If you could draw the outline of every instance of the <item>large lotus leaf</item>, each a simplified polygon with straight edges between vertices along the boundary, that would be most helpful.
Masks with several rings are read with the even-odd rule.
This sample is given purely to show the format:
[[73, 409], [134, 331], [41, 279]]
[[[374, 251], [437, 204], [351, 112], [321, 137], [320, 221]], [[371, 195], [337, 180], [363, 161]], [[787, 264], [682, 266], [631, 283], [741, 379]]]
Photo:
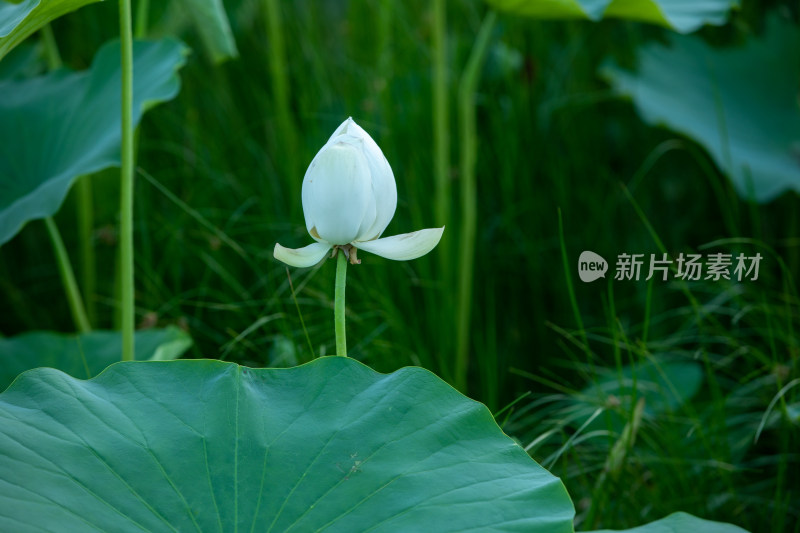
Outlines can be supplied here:
[[49, 22], [65, 14], [91, 3], [97, 2], [102, 0], [23, 0], [18, 3], [11, 3], [4, 0], [0, 0], [0, 59], [23, 40]]
[[194, 26], [199, 33], [206, 51], [210, 55], [213, 62], [219, 63], [232, 58], [238, 57], [238, 50], [222, 0], [172, 0], [169, 5], [159, 25], [155, 30], [155, 34], [180, 35], [189, 27]]
[[685, 33], [693, 31], [705, 24], [722, 25], [726, 20], [730, 9], [738, 5], [738, 0], [555, 0], [486, 0], [496, 9], [522, 15], [548, 19], [585, 18], [596, 21], [606, 17], [614, 17], [654, 23]]
[[632, 98], [641, 117], [649, 124], [660, 124], [690, 137], [705, 147], [719, 166], [730, 178], [741, 196], [763, 202], [769, 201], [787, 189], [800, 190], [800, 108], [798, 104], [798, 87], [800, 83], [800, 65], [787, 50], [800, 50], [800, 30], [792, 24], [772, 18], [763, 37], [750, 39], [742, 47], [717, 49], [692, 36], [673, 36], [669, 47], [653, 43], [639, 50], [639, 72], [635, 74], [611, 65], [601, 71], [611, 82], [617, 92]]
[[41, 57], [39, 43], [24, 43], [16, 48], [0, 62], [0, 80], [5, 80], [29, 78], [38, 75], [44, 71], [46, 65]]
[[[76, 73], [64, 69], [33, 79], [0, 81], [0, 245], [15, 235], [27, 221], [50, 216], [56, 213], [76, 177], [119, 164], [121, 135], [120, 51], [118, 41], [104, 45], [97, 54], [89, 71]], [[153, 42], [137, 42], [134, 46], [134, 123], [138, 122], [146, 106], [173, 98], [179, 90], [179, 80], [175, 71], [184, 64], [187, 48], [175, 39]]]
[[79, 381], [51, 368], [24, 372], [0, 397], [0, 531], [73, 531], [334, 532], [460, 532], [467, 531], [572, 532], [573, 506], [562, 483], [532, 460], [516, 443], [502, 433], [485, 406], [466, 398], [426, 370], [410, 367], [384, 376], [349, 358], [327, 357], [290, 369], [253, 369], [213, 360], [117, 363], [90, 381]]
[[641, 526], [630, 529], [622, 530], [597, 530], [589, 533], [687, 533], [691, 532], [714, 533], [747, 533], [747, 531], [735, 525], [701, 519], [689, 514], [681, 512], [677, 512], [657, 521]]
[[[120, 361], [121, 345], [121, 333], [114, 331], [93, 331], [85, 334], [65, 334], [53, 332], [28, 332], [12, 337], [0, 338], [0, 391], [6, 388], [16, 376], [27, 370], [38, 367], [49, 367], [58, 369], [78, 378], [89, 378], [94, 377], [111, 364]], [[163, 329], [140, 330], [135, 333], [135, 360], [168, 360], [180, 357], [192, 344], [191, 336], [174, 326]]]
[[[607, 408], [602, 417], [596, 419], [590, 428], [596, 429], [609, 427], [617, 432], [621, 431], [628, 419], [628, 414], [632, 412], [636, 401], [643, 397], [645, 402], [644, 412], [646, 416], [651, 418], [663, 413], [675, 411], [688, 401], [698, 392], [703, 381], [703, 371], [698, 363], [691, 361], [661, 361], [654, 359], [621, 368], [619, 371], [611, 369], [597, 377], [594, 382], [572, 400], [585, 404], [587, 418], [599, 407]], [[579, 419], [576, 424], [585, 421]]]

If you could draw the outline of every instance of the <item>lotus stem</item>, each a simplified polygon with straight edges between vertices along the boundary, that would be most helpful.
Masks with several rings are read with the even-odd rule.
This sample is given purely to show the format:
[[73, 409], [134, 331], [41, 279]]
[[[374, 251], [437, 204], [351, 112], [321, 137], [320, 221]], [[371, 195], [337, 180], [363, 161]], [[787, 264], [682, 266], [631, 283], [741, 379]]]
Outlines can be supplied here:
[[75, 185], [76, 189], [78, 229], [80, 252], [81, 280], [81, 287], [86, 306], [87, 313], [91, 321], [96, 321], [96, 307], [94, 301], [94, 296], [96, 288], [96, 256], [94, 246], [93, 233], [94, 219], [92, 186], [90, 174], [78, 178]]
[[457, 321], [456, 357], [454, 373], [454, 386], [461, 391], [466, 391], [469, 353], [469, 324], [471, 316], [477, 221], [477, 184], [476, 175], [477, 147], [477, 133], [475, 103], [474, 98], [483, 64], [488, 50], [491, 35], [496, 19], [496, 13], [490, 10], [484, 18], [464, 72], [460, 81], [458, 93], [458, 110], [461, 146], [460, 161], [460, 171], [461, 229], [459, 249], [458, 280], [456, 297]]
[[448, 114], [447, 60], [446, 47], [446, 0], [433, 0], [433, 30], [432, 34], [433, 62], [433, 110], [435, 199], [436, 225], [442, 226], [450, 223], [450, 195], [449, 162], [450, 143], [448, 125], [449, 121]]
[[[291, 114], [290, 97], [289, 67], [286, 57], [286, 50], [281, 11], [282, 2], [278, 0], [262, 0], [268, 41], [268, 60], [270, 72], [269, 78], [271, 85], [272, 107], [275, 113], [276, 131], [280, 133], [275, 136], [280, 148], [285, 155], [286, 166], [283, 170], [289, 176], [293, 178], [299, 175], [298, 154], [298, 131]], [[290, 188], [289, 205], [300, 205], [300, 199], [297, 193], [298, 188]]]
[[146, 37], [148, 29], [149, 8], [150, 0], [138, 0], [137, 7], [137, 14], [135, 28], [135, 35], [137, 39], [142, 39]]
[[130, 0], [119, 0], [120, 19], [121, 63], [122, 69], [121, 86], [121, 123], [122, 131], [121, 164], [120, 223], [120, 262], [122, 353], [122, 361], [132, 361], [134, 357], [134, 266], [133, 233], [133, 158], [134, 154], [132, 109], [133, 105], [133, 50], [131, 5]]
[[339, 356], [347, 356], [345, 313], [345, 296], [346, 274], [348, 259], [343, 249], [337, 249], [337, 264], [335, 284], [334, 318], [335, 322], [336, 354]]
[[65, 290], [71, 313], [77, 329], [82, 333], [90, 332], [91, 328], [90, 323], [85, 310], [68, 255], [59, 231], [52, 217], [46, 217], [44, 220], [56, 255], [60, 276]]
[[54, 35], [50, 24], [46, 24], [41, 29], [41, 36], [45, 51], [45, 56], [49, 70], [56, 70], [62, 67], [62, 61]]

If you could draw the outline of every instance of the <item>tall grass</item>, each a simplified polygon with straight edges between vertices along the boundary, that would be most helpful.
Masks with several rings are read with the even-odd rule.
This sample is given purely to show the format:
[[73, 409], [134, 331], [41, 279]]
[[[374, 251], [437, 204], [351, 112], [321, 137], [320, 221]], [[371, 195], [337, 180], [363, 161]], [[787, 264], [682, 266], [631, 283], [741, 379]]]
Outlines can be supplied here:
[[[630, 65], [635, 47], [662, 36], [664, 30], [632, 23], [516, 20], [501, 14], [485, 33], [485, 60], [474, 64], [475, 78], [459, 104], [458, 90], [487, 12], [484, 4], [465, 0], [432, 3], [420, 1], [281, 2], [242, 0], [226, 2], [241, 58], [215, 67], [203, 54], [196, 35], [183, 36], [196, 51], [183, 71], [180, 97], [148, 113], [142, 122], [135, 183], [136, 322], [183, 325], [195, 338], [194, 357], [217, 357], [254, 366], [297, 364], [336, 351], [333, 324], [334, 261], [290, 273], [270, 256], [275, 241], [291, 247], [308, 244], [298, 194], [307, 163], [346, 116], [353, 116], [378, 142], [395, 172], [400, 200], [387, 235], [447, 223], [443, 242], [429, 256], [402, 264], [363, 254], [363, 264], [349, 268], [347, 310], [348, 354], [386, 372], [410, 364], [428, 367], [497, 411], [516, 400], [505, 428], [564, 480], [577, 503], [582, 526], [625, 527], [677, 510], [738, 523], [755, 531], [796, 531], [798, 509], [796, 387], [785, 388], [798, 377], [798, 299], [793, 276], [800, 270], [797, 195], [788, 194], [765, 207], [743, 202], [693, 141], [642, 124], [631, 105], [614, 99], [594, 72], [608, 56]], [[623, 411], [630, 430], [576, 431], [593, 413], [617, 408], [579, 394], [604, 371], [662, 354], [703, 364], [705, 385], [691, 403], [654, 417]], [[612, 262], [618, 253], [658, 253], [653, 236], [672, 254], [717, 242], [715, 251], [769, 250], [758, 282], [679, 285], [666, 282], [578, 282], [573, 267], [581, 251], [591, 249]], [[0, 258], [0, 290], [6, 303], [0, 322], [3, 334], [42, 328], [74, 329], [52, 259], [40, 249], [44, 228], [32, 224], [4, 248]], [[96, 308], [96, 327], [110, 327], [114, 310], [113, 265], [118, 229], [113, 200], [119, 193], [117, 172], [93, 176], [91, 187], [95, 205], [92, 239], [97, 260], [96, 288], [88, 301]], [[115, 6], [108, 2], [88, 7], [53, 24], [65, 64], [84, 69], [101, 43], [114, 36]], [[726, 28], [704, 32], [736, 41], [760, 25], [765, 9], [749, 6]], [[474, 167], [474, 202], [462, 206], [458, 190], [469, 176]], [[461, 137], [460, 105], [474, 115], [474, 136]], [[56, 217], [56, 222], [76, 220], [77, 191]], [[82, 236], [63, 223], [65, 247], [77, 250]], [[150, 19], [156, 28], [162, 3], [150, 3]]]
[[[558, 376], [549, 378], [521, 372], [538, 390], [531, 402], [516, 411], [505, 426], [543, 465], [555, 458], [550, 469], [564, 480], [578, 506], [578, 522], [583, 529], [641, 523], [681, 508], [701, 516], [734, 522], [752, 531], [796, 531], [800, 510], [797, 500], [798, 486], [786, 476], [800, 466], [796, 445], [799, 431], [795, 396], [788, 386], [798, 348], [796, 332], [800, 326], [800, 301], [795, 294], [772, 290], [765, 292], [730, 284], [722, 288], [700, 283], [691, 289], [701, 303], [700, 311], [689, 303], [654, 313], [649, 323], [620, 321], [618, 302], [607, 300], [606, 325], [596, 324], [588, 333], [597, 358], [618, 353], [620, 366], [654, 357], [671, 361], [690, 361], [702, 365], [704, 374], [701, 388], [693, 400], [667, 412], [644, 414], [632, 440], [621, 427], [580, 431], [583, 424], [598, 413], [618, 413], [622, 420], [635, 420], [634, 402], [613, 396], [598, 397], [588, 394], [588, 385], [617, 365], [598, 365], [587, 361], [580, 347], [565, 344], [566, 361], [557, 366], [581, 376], [583, 385], [572, 386]], [[648, 327], [658, 333], [647, 342], [632, 342]], [[623, 461], [613, 462], [623, 442], [628, 444]]]

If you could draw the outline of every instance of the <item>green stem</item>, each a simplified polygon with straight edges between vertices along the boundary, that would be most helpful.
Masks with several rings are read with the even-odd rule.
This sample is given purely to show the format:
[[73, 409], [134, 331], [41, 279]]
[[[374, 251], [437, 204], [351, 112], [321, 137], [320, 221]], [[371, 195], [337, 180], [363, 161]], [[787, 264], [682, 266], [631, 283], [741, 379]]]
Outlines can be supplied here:
[[55, 70], [61, 67], [63, 63], [62, 62], [56, 41], [50, 24], [46, 24], [41, 29], [41, 35], [45, 50], [45, 55], [49, 70]]
[[446, 34], [446, 0], [433, 0], [433, 30], [432, 34], [433, 62], [433, 109], [435, 200], [436, 222], [437, 226], [449, 225], [450, 214], [449, 146], [448, 113]]
[[73, 319], [78, 330], [82, 333], [90, 332], [91, 328], [90, 323], [86, 314], [80, 294], [64, 243], [56, 225], [52, 217], [46, 217], [44, 220], [56, 255], [59, 271], [66, 294]]
[[89, 175], [79, 177], [75, 185], [77, 194], [77, 210], [81, 273], [81, 286], [83, 290], [83, 297], [86, 304], [87, 313], [91, 321], [96, 321], [96, 312], [94, 298], [96, 283], [95, 252], [92, 232], [94, 224], [93, 209], [92, 186]]
[[[434, 194], [434, 217], [437, 226], [451, 227], [452, 197], [450, 118], [450, 85], [448, 76], [447, 47], [446, 0], [435, 0], [432, 4], [432, 102], [433, 156]], [[436, 275], [440, 283], [446, 290], [431, 296], [435, 299], [428, 307], [435, 306], [450, 316], [455, 308], [453, 287], [455, 283], [454, 270], [452, 261], [455, 254], [454, 241], [446, 237], [439, 243], [440, 251], [437, 255], [436, 264], [438, 271]], [[438, 335], [437, 349], [442, 353], [454, 354], [454, 338], [450, 335]], [[444, 378], [454, 383], [455, 364], [444, 363], [440, 369]]]
[[337, 250], [337, 265], [335, 287], [334, 317], [335, 321], [336, 354], [340, 356], [347, 356], [347, 352], [345, 322], [345, 290], [346, 282], [347, 258], [345, 254], [342, 250]]
[[391, 82], [395, 73], [392, 41], [393, 37], [393, 30], [396, 26], [397, 15], [395, 11], [396, 2], [389, 0], [383, 0], [379, 3], [376, 36], [376, 49], [378, 53], [377, 62], [377, 75], [381, 83], [378, 90], [378, 94], [380, 102], [380, 109], [376, 109], [376, 114], [383, 114], [376, 120], [381, 120], [387, 131], [392, 131], [390, 124], [391, 111], [395, 108], [392, 99]]
[[[263, 4], [268, 42], [268, 56], [272, 94], [276, 122], [275, 137], [278, 143], [284, 143], [278, 146], [284, 155], [286, 166], [283, 170], [289, 176], [294, 177], [298, 176], [298, 134], [290, 111], [289, 94], [289, 67], [286, 60], [285, 45], [281, 12], [281, 2], [277, 0], [263, 0]], [[300, 205], [299, 188], [291, 186], [290, 191], [289, 205], [295, 206]]]
[[147, 34], [149, 11], [149, 0], [138, 0], [137, 7], [137, 12], [135, 30], [135, 35], [137, 39], [141, 39], [145, 38]]
[[122, 67], [121, 114], [122, 135], [121, 158], [120, 232], [120, 260], [122, 355], [122, 361], [130, 361], [134, 359], [134, 271], [133, 228], [133, 126], [132, 114], [133, 100], [133, 65], [131, 15], [131, 0], [119, 0], [120, 18], [121, 62]]
[[489, 47], [491, 33], [497, 17], [495, 11], [489, 11], [484, 18], [464, 72], [460, 81], [458, 93], [458, 107], [461, 145], [460, 164], [461, 230], [459, 248], [458, 280], [456, 297], [457, 321], [457, 336], [454, 384], [457, 389], [465, 392], [467, 383], [469, 343], [469, 325], [471, 313], [477, 224], [477, 182], [476, 178], [477, 142], [476, 112], [474, 98], [483, 64]]

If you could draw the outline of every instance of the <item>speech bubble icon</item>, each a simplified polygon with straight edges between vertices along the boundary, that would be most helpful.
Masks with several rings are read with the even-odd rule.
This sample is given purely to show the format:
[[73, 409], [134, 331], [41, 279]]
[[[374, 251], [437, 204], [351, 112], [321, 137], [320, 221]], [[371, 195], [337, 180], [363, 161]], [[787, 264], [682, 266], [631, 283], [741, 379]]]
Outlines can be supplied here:
[[591, 251], [583, 251], [580, 255], [578, 262], [578, 271], [580, 279], [584, 282], [592, 282], [599, 278], [604, 277], [608, 269], [608, 264], [604, 258], [597, 254]]

